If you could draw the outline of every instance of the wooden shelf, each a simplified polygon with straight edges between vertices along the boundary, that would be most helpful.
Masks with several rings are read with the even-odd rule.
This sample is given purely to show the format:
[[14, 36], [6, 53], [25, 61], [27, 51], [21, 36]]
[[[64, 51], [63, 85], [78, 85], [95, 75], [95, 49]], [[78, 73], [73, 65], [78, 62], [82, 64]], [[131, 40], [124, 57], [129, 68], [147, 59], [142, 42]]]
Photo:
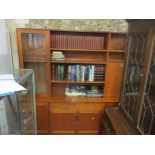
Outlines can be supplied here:
[[65, 49], [53, 48], [49, 48], [53, 51], [61, 51], [74, 52], [81, 52], [79, 51], [86, 52], [108, 52], [108, 50], [97, 50], [93, 49], [95, 50], [91, 49]]
[[127, 51], [125, 50], [109, 50], [110, 53], [125, 53]]
[[78, 97], [70, 96], [71, 97], [67, 96], [58, 96], [60, 97], [56, 96], [52, 96], [50, 102], [60, 103], [64, 102], [62, 103], [70, 103], [71, 101], [72, 105], [74, 103], [80, 103], [80, 102], [84, 104], [93, 103], [99, 103], [103, 104], [104, 97], [84, 97], [80, 96], [82, 97]]
[[51, 63], [60, 63], [65, 64], [63, 63], [68, 64], [106, 64], [105, 60], [104, 62], [103, 60], [104, 59], [95, 61], [95, 59], [82, 59], [78, 58], [80, 59], [76, 58], [67, 58], [63, 60], [51, 60]]
[[79, 52], [77, 51], [81, 52], [79, 51], [86, 52], [109, 52], [107, 51], [112, 52], [122, 52], [123, 53], [127, 51], [125, 50], [120, 49], [120, 50], [111, 49], [107, 50], [109, 49], [99, 50], [97, 50], [93, 49], [95, 50], [91, 49], [64, 49], [54, 48], [50, 48], [51, 51], [61, 51], [74, 52]]
[[108, 62], [114, 62], [123, 63], [125, 61], [122, 59], [109, 59]]
[[76, 84], [101, 84], [106, 82], [102, 81], [65, 81], [55, 80], [51, 80], [51, 83], [62, 83], [67, 84], [65, 83]]
[[25, 62], [31, 62], [40, 63], [40, 62], [44, 63], [48, 62], [46, 60], [42, 60], [36, 59], [38, 60], [22, 60]]

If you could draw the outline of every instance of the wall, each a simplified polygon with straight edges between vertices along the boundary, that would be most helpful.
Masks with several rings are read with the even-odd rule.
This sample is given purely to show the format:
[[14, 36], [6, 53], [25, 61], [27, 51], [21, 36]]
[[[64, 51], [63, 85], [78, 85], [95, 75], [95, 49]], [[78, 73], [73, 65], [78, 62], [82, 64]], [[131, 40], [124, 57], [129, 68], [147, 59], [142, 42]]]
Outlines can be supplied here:
[[0, 50], [0, 74], [12, 73], [12, 62], [11, 55], [10, 42], [9, 33], [6, 27], [5, 21], [4, 19], [0, 19], [0, 45], [1, 43]]
[[103, 31], [122, 32], [127, 32], [128, 26], [127, 22], [125, 20], [119, 19], [77, 19], [52, 19], [50, 20], [46, 19], [42, 20], [36, 19], [38, 20], [31, 19], [29, 20], [6, 20], [7, 27], [9, 28], [10, 32], [11, 41], [11, 45], [13, 56], [13, 62], [14, 68], [18, 68], [19, 67], [17, 43], [16, 32], [16, 28], [40, 28], [55, 29], [74, 30], [78, 30]]

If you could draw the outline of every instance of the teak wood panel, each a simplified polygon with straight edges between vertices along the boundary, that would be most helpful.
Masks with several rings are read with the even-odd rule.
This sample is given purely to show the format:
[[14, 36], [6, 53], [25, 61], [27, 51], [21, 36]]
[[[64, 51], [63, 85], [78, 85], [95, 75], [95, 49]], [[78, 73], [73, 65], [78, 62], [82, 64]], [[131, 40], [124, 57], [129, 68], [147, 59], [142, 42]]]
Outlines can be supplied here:
[[126, 35], [122, 35], [120, 34], [121, 35], [115, 34], [111, 34], [110, 46], [109, 49], [112, 50], [125, 50], [126, 48]]
[[120, 93], [121, 87], [122, 78], [123, 70], [123, 63], [115, 62], [112, 63], [111, 61], [109, 64], [108, 62], [106, 76], [106, 81], [104, 91], [104, 97], [110, 97], [115, 98], [115, 101], [113, 102], [119, 102]]
[[92, 103], [52, 103], [50, 107], [50, 133], [55, 134], [98, 134], [100, 131], [101, 118], [104, 108], [105, 104], [99, 103], [98, 104]]
[[49, 127], [48, 122], [49, 124], [49, 114], [48, 110], [49, 112], [48, 108], [49, 110], [48, 103], [37, 103], [36, 107], [37, 117], [37, 130], [38, 134], [48, 134]]
[[76, 117], [76, 110], [65, 110], [61, 109], [63, 110], [54, 110], [50, 111], [50, 133], [55, 134], [75, 134], [76, 132], [76, 126], [77, 122], [75, 121]]
[[95, 134], [99, 134], [100, 130], [101, 120], [101, 114], [100, 112], [96, 113], [98, 112], [91, 113], [88, 111], [87, 113], [84, 111], [85, 112], [79, 111], [79, 115], [78, 118], [79, 116], [78, 120], [79, 118], [78, 125], [78, 134], [85, 134], [90, 133], [91, 135], [91, 133]]

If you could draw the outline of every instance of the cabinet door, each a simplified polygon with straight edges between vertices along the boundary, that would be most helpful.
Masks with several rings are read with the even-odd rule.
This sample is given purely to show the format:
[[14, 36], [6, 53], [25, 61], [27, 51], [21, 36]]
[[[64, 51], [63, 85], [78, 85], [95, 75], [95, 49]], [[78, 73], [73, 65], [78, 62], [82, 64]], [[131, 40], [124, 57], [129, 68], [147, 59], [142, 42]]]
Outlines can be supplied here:
[[50, 50], [49, 31], [47, 30], [41, 30], [23, 29], [17, 29], [18, 47], [18, 48], [20, 67], [23, 68], [33, 69], [33, 70], [35, 74], [36, 88], [36, 92], [39, 96], [43, 97], [47, 96], [50, 90], [49, 87], [48, 81], [49, 79], [47, 75], [51, 75], [49, 73], [49, 69], [48, 69], [50, 65], [48, 62], [50, 58]]
[[141, 131], [141, 133], [148, 135], [155, 135], [155, 102], [155, 35], [153, 35], [152, 44], [150, 52], [150, 59], [151, 57], [150, 66], [148, 68], [147, 76], [146, 80], [145, 93], [144, 93], [145, 95], [142, 94], [141, 96], [142, 100], [141, 105], [140, 120], [139, 118], [138, 126]]
[[148, 49], [148, 41], [147, 37], [145, 33], [141, 33], [137, 34], [133, 34], [129, 35], [129, 40], [127, 56], [125, 70], [123, 78], [123, 84], [121, 96], [121, 103], [120, 105], [124, 112], [128, 115], [130, 120], [133, 121], [137, 121], [136, 114], [137, 116], [138, 112], [135, 112], [139, 98], [140, 95], [143, 90], [144, 83], [141, 81], [143, 76], [144, 70], [145, 63], [144, 63], [147, 57], [148, 53], [147, 49], [146, 51], [146, 46]]
[[77, 127], [77, 123], [76, 118], [77, 118], [76, 111], [72, 110], [52, 110], [50, 113], [50, 132], [53, 134], [75, 134], [76, 132]]
[[105, 87], [104, 92], [104, 97], [110, 99], [111, 102], [119, 102], [120, 93], [121, 87], [122, 78], [123, 68], [123, 62], [109, 62], [107, 66], [106, 79]]
[[100, 130], [101, 121], [101, 117], [99, 112], [92, 112], [94, 113], [83, 111], [84, 112], [80, 111], [79, 114], [78, 129], [78, 134], [99, 134]]
[[48, 116], [49, 118], [48, 113], [48, 103], [37, 103], [36, 109], [37, 115], [37, 128], [38, 134], [47, 134], [49, 129], [48, 122]]

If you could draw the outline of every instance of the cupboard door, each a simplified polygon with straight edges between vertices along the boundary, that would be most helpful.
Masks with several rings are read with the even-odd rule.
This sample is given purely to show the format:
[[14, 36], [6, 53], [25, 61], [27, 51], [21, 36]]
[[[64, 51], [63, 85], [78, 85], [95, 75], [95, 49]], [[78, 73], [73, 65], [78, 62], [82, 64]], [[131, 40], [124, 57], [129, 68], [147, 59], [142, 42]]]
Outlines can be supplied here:
[[99, 112], [93, 112], [95, 113], [87, 112], [79, 112], [79, 116], [78, 127], [78, 134], [99, 134], [100, 130], [101, 121], [101, 117]]
[[112, 103], [113, 102], [119, 102], [120, 93], [121, 87], [122, 76], [123, 70], [123, 63], [121, 62], [109, 62], [107, 66], [106, 79], [105, 87], [104, 92], [104, 97], [110, 99]]
[[146, 34], [144, 33], [140, 33], [138, 34], [133, 34], [129, 35], [129, 39], [128, 52], [126, 62], [126, 66], [124, 74], [123, 85], [121, 96], [121, 103], [120, 105], [125, 113], [129, 116], [129, 119], [133, 120], [134, 116], [138, 114], [137, 111], [135, 114], [136, 106], [137, 108], [138, 99], [142, 91], [142, 87], [140, 90], [140, 86], [142, 86], [145, 84], [140, 82], [143, 76], [143, 70], [145, 65], [144, 62], [148, 53], [146, 49], [148, 43]]
[[76, 117], [76, 111], [72, 110], [54, 110], [50, 112], [50, 132], [53, 134], [75, 134], [76, 132], [77, 124], [76, 119], [77, 115]]
[[151, 51], [151, 57], [150, 66], [149, 66], [147, 75], [145, 92], [143, 98], [141, 105], [140, 120], [139, 118], [138, 126], [141, 131], [142, 134], [149, 135], [155, 135], [155, 102], [155, 35], [153, 35], [152, 46], [150, 53]]
[[17, 29], [18, 48], [20, 67], [22, 68], [29, 69], [33, 69], [34, 73], [35, 73], [36, 89], [37, 96], [44, 97], [48, 96], [48, 94], [50, 91], [48, 81], [48, 76], [46, 75], [50, 75], [49, 70], [50, 69], [48, 69], [50, 65], [48, 62], [50, 58], [50, 44], [49, 39], [50, 41], [49, 31], [47, 30], [41, 30], [23, 29]]
[[48, 134], [48, 129], [49, 131], [48, 127], [49, 129], [48, 122], [48, 103], [37, 103], [36, 107], [37, 117], [37, 128], [38, 134]]

